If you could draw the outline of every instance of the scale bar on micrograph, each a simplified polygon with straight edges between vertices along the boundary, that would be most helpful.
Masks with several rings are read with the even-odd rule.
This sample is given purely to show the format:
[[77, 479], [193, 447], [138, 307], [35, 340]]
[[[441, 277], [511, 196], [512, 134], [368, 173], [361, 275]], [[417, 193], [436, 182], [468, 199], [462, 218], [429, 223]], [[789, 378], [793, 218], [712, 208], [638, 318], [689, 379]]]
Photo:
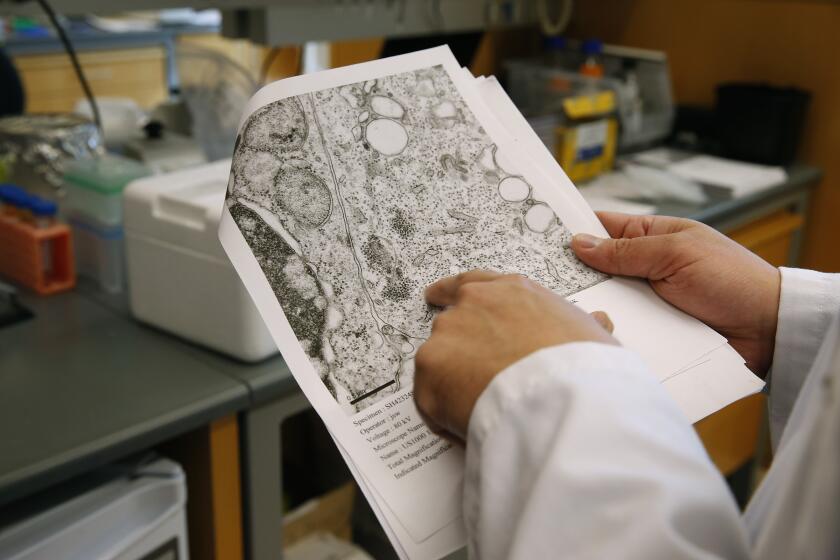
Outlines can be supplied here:
[[363, 400], [392, 385], [397, 381], [392, 380], [361, 395], [350, 402], [351, 405], [354, 405]]

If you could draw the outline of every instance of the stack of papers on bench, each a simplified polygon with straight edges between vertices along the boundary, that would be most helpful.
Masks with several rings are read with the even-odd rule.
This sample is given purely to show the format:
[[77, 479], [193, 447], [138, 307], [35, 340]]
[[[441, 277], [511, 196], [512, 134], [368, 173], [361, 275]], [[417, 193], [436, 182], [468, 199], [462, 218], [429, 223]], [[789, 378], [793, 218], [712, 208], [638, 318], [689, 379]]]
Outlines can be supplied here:
[[786, 171], [780, 167], [762, 165], [726, 159], [713, 156], [697, 155], [671, 164], [666, 167], [668, 171], [683, 178], [710, 185], [727, 188], [731, 190], [733, 198], [737, 198], [751, 194], [779, 185], [787, 180]]

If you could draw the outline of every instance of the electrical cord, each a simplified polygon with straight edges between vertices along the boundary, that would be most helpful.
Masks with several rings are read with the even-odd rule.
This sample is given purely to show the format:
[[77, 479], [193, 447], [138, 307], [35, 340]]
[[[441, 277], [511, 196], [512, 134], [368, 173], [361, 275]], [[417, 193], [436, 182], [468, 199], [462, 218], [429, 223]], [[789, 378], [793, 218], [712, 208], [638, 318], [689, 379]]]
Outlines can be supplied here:
[[537, 0], [537, 12], [543, 33], [547, 36], [556, 36], [561, 34], [567, 27], [571, 19], [573, 8], [573, 0], [562, 0], [557, 19], [553, 21], [549, 15], [548, 4], [548, 0]]
[[64, 28], [59, 21], [55, 12], [47, 0], [36, 0], [49, 19], [66, 51], [85, 95], [91, 107], [94, 122], [101, 134], [103, 130], [99, 108], [79, 61], [74, 48]]

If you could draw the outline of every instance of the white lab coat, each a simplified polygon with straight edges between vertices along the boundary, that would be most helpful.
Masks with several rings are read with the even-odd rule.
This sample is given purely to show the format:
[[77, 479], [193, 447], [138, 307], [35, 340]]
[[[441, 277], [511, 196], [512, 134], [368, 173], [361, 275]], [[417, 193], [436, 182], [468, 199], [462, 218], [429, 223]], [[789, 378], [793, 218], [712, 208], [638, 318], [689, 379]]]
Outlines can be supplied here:
[[840, 559], [840, 323], [840, 276], [784, 268], [775, 354], [770, 380], [771, 430], [776, 452], [773, 465], [743, 517], [693, 429], [638, 356], [625, 349], [594, 343], [575, 343], [544, 349], [518, 362], [497, 376], [478, 400], [468, 430], [464, 507], [471, 556], [483, 560], [565, 558], [678, 559], [683, 558]]

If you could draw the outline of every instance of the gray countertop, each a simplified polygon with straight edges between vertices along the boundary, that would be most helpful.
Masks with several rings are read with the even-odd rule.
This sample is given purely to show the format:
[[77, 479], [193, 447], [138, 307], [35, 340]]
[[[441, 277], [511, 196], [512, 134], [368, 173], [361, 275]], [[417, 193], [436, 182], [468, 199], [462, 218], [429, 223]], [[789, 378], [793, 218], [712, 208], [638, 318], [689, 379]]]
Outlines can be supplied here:
[[788, 180], [765, 190], [761, 190], [739, 198], [734, 198], [721, 194], [720, 190], [706, 188], [709, 200], [701, 206], [669, 202], [658, 205], [657, 213], [694, 219], [716, 227], [735, 221], [749, 220], [749, 216], [754, 208], [786, 198], [816, 184], [822, 176], [822, 171], [815, 167], [801, 164], [797, 164], [787, 168]]
[[[287, 395], [297, 391], [298, 387], [285, 362], [279, 354], [259, 362], [253, 363], [244, 362], [169, 334], [165, 334], [170, 343], [177, 346], [180, 350], [211, 369], [225, 374], [245, 384], [248, 389], [251, 404], [259, 404], [278, 397]], [[83, 295], [115, 313], [127, 318], [131, 316], [126, 294], [109, 295], [98, 290], [92, 283], [84, 282], [76, 289]], [[154, 326], [147, 328], [155, 330]]]
[[[25, 295], [22, 302], [36, 314], [33, 319], [0, 329], [0, 506], [95, 467], [156, 444], [225, 415], [299, 390], [283, 360], [278, 356], [256, 364], [245, 364], [131, 320], [124, 297], [104, 296], [83, 283], [74, 292], [42, 298]], [[771, 203], [784, 201], [816, 183], [822, 174], [815, 167], [793, 166], [787, 183], [740, 199], [712, 199], [704, 206], [662, 205], [660, 213], [696, 218], [717, 227]]]
[[34, 318], [0, 329], [0, 499], [0, 505], [130, 453], [135, 452], [202, 425], [214, 419], [247, 407], [251, 399], [246, 384], [212, 367], [183, 348], [185, 344], [155, 330], [144, 327], [78, 293], [72, 292], [45, 298], [23, 297], [24, 304], [36, 314]]

